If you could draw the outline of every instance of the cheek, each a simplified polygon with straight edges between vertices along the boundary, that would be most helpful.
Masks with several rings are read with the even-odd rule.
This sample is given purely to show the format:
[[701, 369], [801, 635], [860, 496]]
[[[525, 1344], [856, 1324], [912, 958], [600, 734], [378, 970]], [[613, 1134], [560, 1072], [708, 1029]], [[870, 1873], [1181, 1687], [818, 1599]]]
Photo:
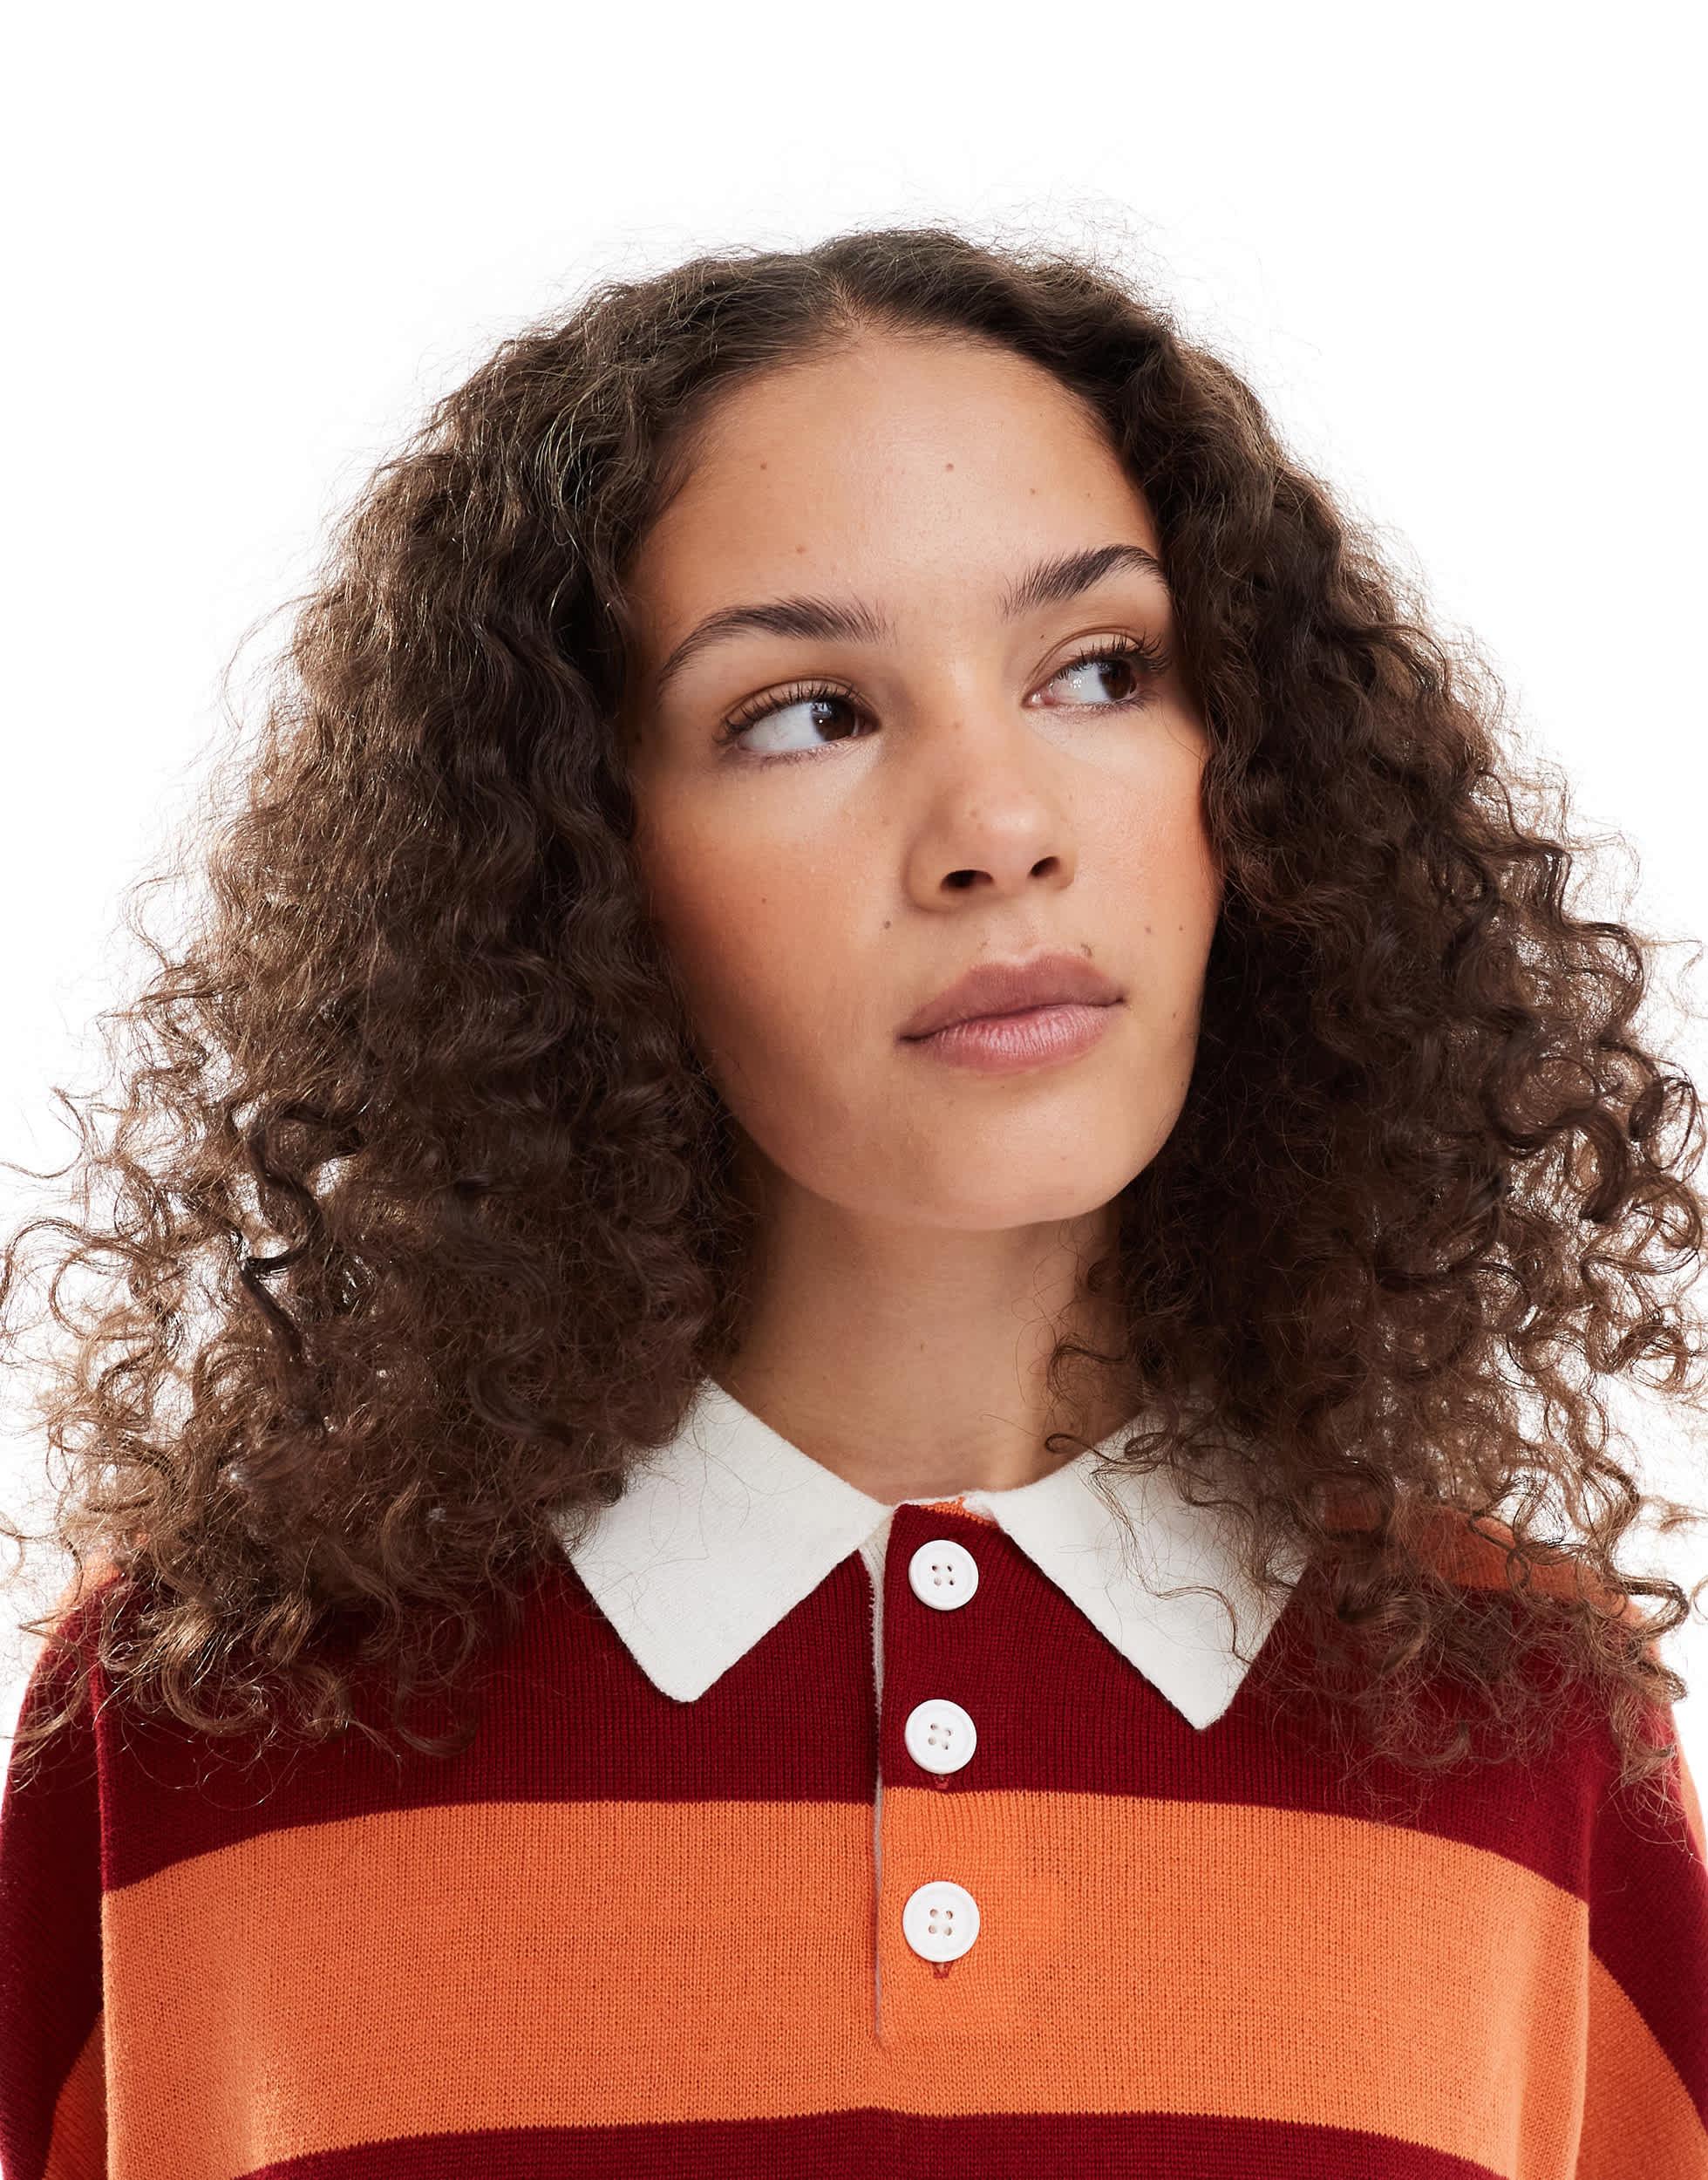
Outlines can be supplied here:
[[1108, 781], [1108, 793], [1085, 806], [1079, 841], [1081, 862], [1086, 869], [1106, 869], [1127, 899], [1140, 905], [1147, 922], [1162, 916], [1169, 926], [1200, 923], [1220, 899], [1221, 876], [1201, 813], [1201, 780], [1208, 746], [1202, 732], [1171, 718], [1159, 724], [1157, 738], [1143, 746], [1132, 769]]
[[1151, 778], [1145, 792], [1109, 813], [1110, 831], [1084, 846], [1109, 874], [1108, 887], [1099, 887], [1099, 902], [1119, 904], [1097, 919], [1108, 942], [1107, 958], [1128, 980], [1149, 1089], [1160, 1092], [1167, 1083], [1183, 1091], [1194, 1061], [1206, 967], [1220, 916], [1223, 878], [1201, 814], [1198, 766], [1185, 765]]
[[688, 837], [656, 842], [645, 862], [650, 900], [660, 936], [684, 982], [697, 1043], [708, 1069], [738, 1115], [756, 1098], [783, 1098], [813, 1054], [834, 1047], [835, 995], [850, 993], [849, 979], [838, 973], [837, 936], [848, 922], [835, 913], [836, 885], [821, 869], [794, 875], [771, 848], [763, 855], [741, 853], [726, 841]]
[[1201, 821], [1194, 799], [1167, 829], [1159, 828], [1155, 838], [1147, 845], [1143, 887], [1147, 916], [1158, 940], [1165, 944], [1171, 958], [1178, 957], [1188, 971], [1201, 970], [1219, 914], [1222, 878]]

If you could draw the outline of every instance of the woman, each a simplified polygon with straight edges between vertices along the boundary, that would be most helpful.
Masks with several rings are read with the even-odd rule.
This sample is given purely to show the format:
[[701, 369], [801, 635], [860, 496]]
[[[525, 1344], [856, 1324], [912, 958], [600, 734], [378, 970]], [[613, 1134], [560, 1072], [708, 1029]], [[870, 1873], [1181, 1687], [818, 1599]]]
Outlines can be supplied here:
[[64, 1357], [46, 1424], [73, 1459], [54, 1529], [79, 1566], [31, 1679], [0, 1818], [0, 2144], [9, 2175], [1014, 2174], [1546, 2176], [1708, 2174], [1708, 1863], [1656, 1645], [1690, 1601], [1616, 1557], [1643, 1495], [1608, 1450], [1584, 1362], [1698, 1399], [1697, 1324], [1662, 1287], [1701, 1244], [1693, 1092], [1635, 1032], [1646, 957], [1629, 930], [1566, 909], [1566, 852], [1496, 744], [1494, 678], [1435, 637], [1233, 373], [1106, 269], [931, 228], [697, 260], [505, 344], [375, 478], [300, 617], [265, 738], [211, 828], [206, 919], [126, 1017], [139, 1039], [117, 1130], [84, 1152], [119, 1190], [112, 1218], [73, 1224], [70, 1260], [121, 1274]]

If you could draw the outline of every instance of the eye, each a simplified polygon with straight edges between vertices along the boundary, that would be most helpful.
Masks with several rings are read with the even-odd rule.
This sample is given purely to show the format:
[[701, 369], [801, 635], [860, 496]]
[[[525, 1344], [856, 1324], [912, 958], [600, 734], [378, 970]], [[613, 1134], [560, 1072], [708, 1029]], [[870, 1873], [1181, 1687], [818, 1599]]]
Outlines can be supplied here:
[[1092, 668], [1119, 667], [1117, 679], [1133, 685], [1100, 706], [1092, 702], [1092, 708], [1128, 708], [1149, 702], [1153, 691], [1146, 685], [1165, 675], [1171, 661], [1164, 646], [1155, 639], [1119, 637], [1102, 640], [1072, 658], [1052, 677], [1050, 685]]
[[[834, 727], [834, 719], [823, 716], [840, 709], [860, 716], [860, 706], [850, 691], [825, 682], [795, 684], [779, 694], [769, 694], [741, 710], [723, 724], [713, 739], [719, 746], [738, 742], [756, 750], [760, 761], [776, 761], [814, 754], [813, 747], [777, 750], [760, 746], [756, 730], [783, 720], [792, 712], [818, 714], [809, 724]], [[849, 739], [847, 732], [832, 732], [831, 739]]]
[[[870, 724], [870, 718], [851, 691], [827, 681], [800, 683], [753, 701], [722, 724], [713, 738], [718, 747], [744, 746], [760, 763], [787, 762], [814, 756], [826, 742], [793, 748], [765, 747], [761, 741], [786, 730], [772, 726], [794, 712], [807, 715], [807, 728], [828, 728], [830, 741], [856, 739], [858, 725], [835, 728], [838, 716]], [[1152, 701], [1154, 682], [1167, 673], [1172, 662], [1166, 647], [1155, 638], [1119, 636], [1104, 639], [1079, 652], [1055, 672], [1046, 687], [1094, 669], [1119, 669], [1117, 678], [1133, 685], [1099, 703], [1093, 696], [1075, 700], [1092, 709], [1134, 710]]]

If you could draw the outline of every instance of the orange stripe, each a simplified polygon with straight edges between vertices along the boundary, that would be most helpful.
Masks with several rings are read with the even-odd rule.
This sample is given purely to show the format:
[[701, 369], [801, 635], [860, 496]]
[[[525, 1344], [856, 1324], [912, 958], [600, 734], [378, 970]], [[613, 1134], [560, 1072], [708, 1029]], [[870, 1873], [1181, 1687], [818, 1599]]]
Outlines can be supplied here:
[[952, 1514], [966, 1520], [981, 1523], [989, 1527], [997, 1527], [993, 1516], [968, 1507], [960, 1496], [934, 1501], [920, 1502], [921, 1511]]
[[[1573, 1895], [1497, 1854], [1357, 1818], [1127, 1797], [891, 1788], [884, 1794], [883, 2043], [871, 2024], [871, 1810], [862, 1804], [692, 1802], [479, 1803], [291, 1827], [186, 1861], [106, 1896], [103, 1919], [115, 2002], [109, 2025], [118, 2179], [223, 2180], [265, 2162], [434, 2129], [779, 2116], [870, 2104], [919, 2114], [974, 2110], [1205, 2113], [1375, 2130], [1473, 2161], [1514, 2180], [1549, 2180], [1569, 2170], [1586, 2029], [1598, 2035], [1593, 2108], [1650, 2113], [1661, 2145], [1647, 2170], [1697, 2171], [1705, 2138], [1671, 2067], [1616, 1984], [1588, 1966], [1586, 1907]], [[900, 1938], [900, 1904], [915, 1884], [941, 1876], [969, 1884], [984, 1919], [973, 1951], [939, 1975]]]

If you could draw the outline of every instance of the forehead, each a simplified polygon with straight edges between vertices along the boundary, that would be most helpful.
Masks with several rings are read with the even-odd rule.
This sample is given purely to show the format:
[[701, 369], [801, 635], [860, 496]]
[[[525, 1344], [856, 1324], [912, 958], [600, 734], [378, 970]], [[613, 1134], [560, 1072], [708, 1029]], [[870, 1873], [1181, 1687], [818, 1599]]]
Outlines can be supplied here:
[[636, 555], [631, 572], [635, 602], [647, 619], [689, 617], [759, 584], [800, 588], [802, 581], [856, 580], [883, 563], [919, 576], [958, 558], [970, 576], [987, 562], [1005, 570], [1038, 551], [1126, 535], [1160, 553], [1151, 511], [1092, 409], [1044, 367], [988, 342], [869, 336], [830, 356], [779, 368], [735, 386], [714, 404], [701, 426], [683, 484]]

